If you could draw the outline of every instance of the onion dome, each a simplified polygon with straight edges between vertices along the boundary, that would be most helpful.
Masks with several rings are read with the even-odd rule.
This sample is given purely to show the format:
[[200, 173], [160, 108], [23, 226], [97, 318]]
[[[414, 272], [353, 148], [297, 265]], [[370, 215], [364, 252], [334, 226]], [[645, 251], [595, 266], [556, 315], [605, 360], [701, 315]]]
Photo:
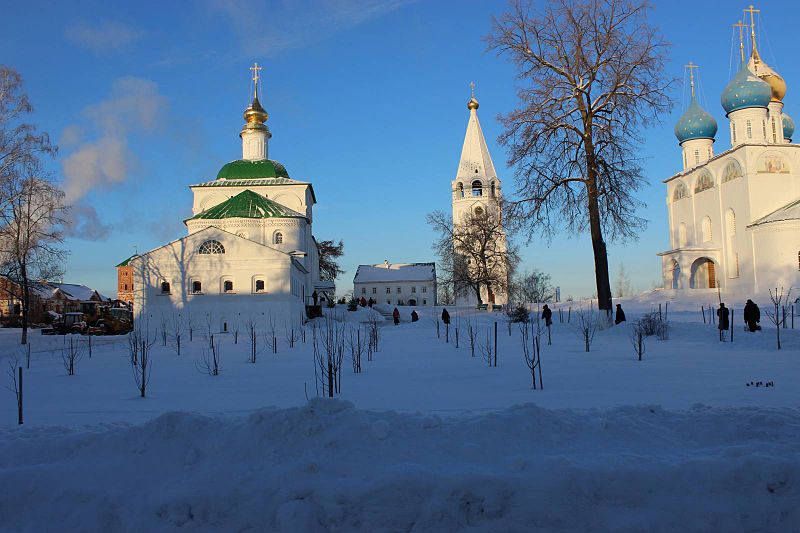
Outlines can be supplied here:
[[217, 180], [254, 179], [269, 178], [290, 178], [284, 165], [276, 161], [268, 159], [262, 160], [236, 160], [228, 163], [223, 166], [218, 173]]
[[701, 108], [693, 95], [691, 102], [686, 111], [679, 120], [675, 127], [675, 134], [680, 144], [686, 141], [694, 139], [709, 139], [713, 140], [718, 129], [716, 121], [711, 115]]
[[746, 62], [742, 62], [740, 69], [723, 91], [721, 98], [721, 103], [727, 114], [741, 109], [757, 107], [766, 108], [771, 100], [772, 96], [772, 90], [769, 84], [764, 81], [751, 72]]
[[776, 102], [781, 102], [785, 96], [787, 89], [786, 81], [773, 69], [763, 61], [758, 53], [757, 49], [754, 49], [753, 54], [750, 59], [748, 65], [751, 71], [755, 73], [758, 77], [770, 85], [772, 94], [771, 101]]
[[469, 100], [467, 106], [469, 110], [473, 110], [473, 109], [477, 110], [479, 108], [479, 104], [477, 100], [473, 95]]
[[795, 124], [792, 118], [788, 114], [784, 113], [782, 114], [783, 132], [784, 139], [791, 141], [793, 135], [795, 130]]

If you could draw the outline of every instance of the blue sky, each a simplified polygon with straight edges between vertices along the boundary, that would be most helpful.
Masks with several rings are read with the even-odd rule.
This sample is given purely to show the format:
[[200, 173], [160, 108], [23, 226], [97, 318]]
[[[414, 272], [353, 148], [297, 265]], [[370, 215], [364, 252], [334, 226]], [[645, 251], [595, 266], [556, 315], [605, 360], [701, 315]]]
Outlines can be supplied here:
[[[427, 212], [450, 209], [450, 181], [455, 174], [468, 116], [469, 81], [475, 81], [483, 128], [506, 193], [513, 191], [514, 171], [505, 166], [505, 150], [495, 142], [501, 130], [495, 116], [516, 106], [514, 71], [506, 60], [486, 51], [482, 38], [489, 31], [491, 18], [506, 9], [505, 1], [304, 0], [255, 2], [211, 0], [192, 2], [12, 2], [5, 6], [0, 24], [1, 61], [20, 70], [36, 110], [33, 120], [61, 146], [51, 170], [62, 182], [86, 231], [65, 243], [71, 251], [65, 279], [115, 294], [115, 264], [138, 250], [146, 250], [186, 234], [182, 221], [191, 214], [190, 184], [214, 178], [223, 163], [240, 157], [241, 114], [248, 101], [249, 67], [254, 60], [263, 65], [264, 105], [270, 113], [270, 157], [285, 163], [292, 177], [313, 182], [319, 203], [315, 208], [315, 234], [318, 239], [344, 239], [346, 253], [339, 288], [350, 289], [355, 266], [362, 263], [435, 260], [430, 244], [435, 237], [424, 221]], [[653, 18], [672, 45], [669, 73], [681, 77], [688, 60], [700, 65], [700, 102], [720, 123], [716, 152], [729, 148], [719, 95], [733, 72], [735, 46], [731, 24], [742, 18], [743, 1], [656, 1]], [[637, 289], [649, 289], [661, 274], [657, 252], [667, 248], [664, 179], [680, 169], [680, 152], [671, 129], [687, 103], [684, 89], [676, 87], [674, 112], [646, 133], [642, 151], [650, 184], [640, 196], [647, 205], [640, 213], [651, 222], [637, 242], [609, 247], [613, 276], [623, 263]], [[552, 274], [563, 295], [588, 296], [594, 292], [592, 253], [588, 237], [560, 233], [549, 243], [540, 239], [523, 246], [523, 268], [534, 266]], [[800, 118], [793, 90], [800, 81], [800, 64], [793, 61], [796, 44], [792, 28], [800, 27], [800, 11], [793, 0], [761, 2], [759, 45], [762, 57], [787, 80], [786, 112]]]

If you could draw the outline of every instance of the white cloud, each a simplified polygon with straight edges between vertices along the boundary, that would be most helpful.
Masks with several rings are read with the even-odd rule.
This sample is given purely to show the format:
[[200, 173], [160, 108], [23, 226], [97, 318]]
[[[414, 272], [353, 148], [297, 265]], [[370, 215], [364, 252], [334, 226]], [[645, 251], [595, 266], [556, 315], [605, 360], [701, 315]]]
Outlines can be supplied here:
[[[149, 80], [127, 77], [114, 81], [109, 98], [85, 108], [84, 115], [95, 136], [79, 145], [62, 161], [66, 199], [67, 204], [75, 204], [91, 190], [113, 184], [125, 182], [136, 160], [128, 148], [129, 136], [133, 133], [153, 131], [160, 126], [166, 107], [166, 98], [160, 93], [156, 84]], [[80, 125], [69, 125], [61, 136], [76, 139], [75, 132], [82, 130]]]
[[107, 239], [111, 230], [111, 226], [102, 223], [95, 208], [87, 205], [77, 205], [71, 207], [68, 212], [64, 232], [65, 236], [94, 241], [103, 240]]
[[80, 22], [66, 28], [64, 32], [65, 37], [72, 43], [96, 53], [101, 54], [112, 52], [124, 48], [141, 37], [142, 32], [118, 22], [112, 21], [104, 21], [93, 24], [86, 22]]
[[351, 29], [370, 20], [378, 18], [409, 3], [414, 0], [301, 0], [276, 2], [254, 3], [248, 0], [210, 0], [212, 8], [225, 14], [232, 23], [245, 52], [252, 56], [274, 56], [284, 51], [320, 41], [331, 35]]

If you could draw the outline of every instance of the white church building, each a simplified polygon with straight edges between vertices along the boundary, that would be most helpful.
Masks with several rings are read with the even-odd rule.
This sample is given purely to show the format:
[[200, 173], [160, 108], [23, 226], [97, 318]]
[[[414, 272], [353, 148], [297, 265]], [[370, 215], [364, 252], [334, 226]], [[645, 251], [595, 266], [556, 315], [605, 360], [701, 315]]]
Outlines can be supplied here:
[[701, 108], [694, 95], [694, 72], [690, 63], [692, 96], [690, 105], [675, 127], [675, 132], [682, 150], [683, 170], [666, 180], [670, 249], [661, 253], [664, 288], [678, 291], [721, 288], [724, 292], [745, 298], [765, 294], [769, 288], [800, 288], [800, 145], [793, 144], [794, 122], [783, 110], [786, 82], [761, 59], [756, 43], [755, 26], [751, 18], [751, 41], [749, 59], [745, 56], [744, 42], [740, 44], [741, 63], [737, 73], [722, 92], [721, 102], [726, 114], [731, 148], [715, 155], [714, 146], [717, 124], [713, 117]]
[[[501, 199], [501, 182], [494, 167], [477, 114], [479, 104], [473, 93], [467, 104], [469, 117], [456, 176], [451, 182], [452, 208], [452, 219], [455, 226], [470, 212], [477, 214], [488, 213], [502, 218]], [[481, 299], [484, 303], [502, 305], [507, 303], [507, 293], [489, 288], [481, 288]], [[475, 305], [478, 301], [473, 291], [455, 291], [455, 305]], [[505, 250], [505, 236], [501, 248]]]
[[212, 322], [214, 330], [227, 332], [235, 320], [246, 320], [249, 316], [271, 315], [282, 321], [301, 320], [314, 291], [330, 290], [329, 283], [320, 282], [318, 249], [312, 232], [313, 208], [316, 200], [311, 183], [292, 179], [282, 164], [269, 158], [269, 141], [272, 135], [266, 124], [269, 116], [259, 101], [259, 69], [257, 63], [253, 68], [253, 99], [244, 112], [245, 123], [241, 130], [242, 158], [223, 165], [215, 179], [189, 186], [194, 198], [190, 217], [184, 220], [189, 235], [134, 257], [131, 261], [134, 292], [134, 310], [136, 319], [160, 320], [166, 315], [171, 321], [177, 316], [199, 323]]

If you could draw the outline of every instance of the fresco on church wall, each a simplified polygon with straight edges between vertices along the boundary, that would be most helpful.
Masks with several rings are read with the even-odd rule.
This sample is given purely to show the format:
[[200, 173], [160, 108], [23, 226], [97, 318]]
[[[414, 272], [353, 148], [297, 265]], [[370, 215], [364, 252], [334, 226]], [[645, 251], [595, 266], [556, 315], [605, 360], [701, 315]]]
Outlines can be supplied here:
[[777, 154], [766, 154], [761, 157], [756, 167], [758, 173], [789, 173], [790, 171], [786, 160], [781, 156]]

